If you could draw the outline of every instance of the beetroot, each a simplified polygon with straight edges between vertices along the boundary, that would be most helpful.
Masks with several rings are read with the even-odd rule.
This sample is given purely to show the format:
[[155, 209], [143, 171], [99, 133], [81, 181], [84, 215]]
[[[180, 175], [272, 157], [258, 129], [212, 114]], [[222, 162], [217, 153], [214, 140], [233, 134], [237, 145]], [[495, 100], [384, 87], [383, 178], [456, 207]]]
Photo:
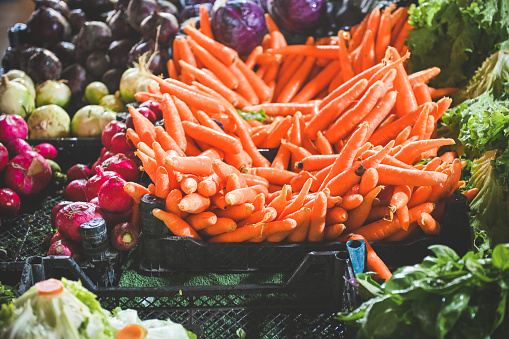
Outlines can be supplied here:
[[141, 112], [141, 108], [143, 107], [147, 107], [148, 108], [155, 114], [156, 118], [156, 120], [159, 120], [163, 118], [162, 110], [161, 110], [159, 102], [154, 100], [148, 100], [146, 101], [141, 103], [139, 106], [138, 110]]
[[74, 202], [66, 206], [65, 206], [56, 214], [55, 225], [58, 231], [65, 237], [71, 240], [78, 242], [82, 242], [82, 237], [78, 230], [80, 225], [95, 218], [103, 218], [102, 210], [95, 205], [88, 202]]
[[132, 224], [128, 222], [124, 222], [116, 225], [113, 229], [110, 238], [112, 245], [117, 249], [121, 251], [126, 251], [131, 249], [135, 247], [138, 242], [139, 234], [137, 228]]
[[101, 140], [103, 145], [106, 149], [111, 150], [111, 140], [114, 135], [120, 132], [125, 132], [126, 128], [126, 124], [122, 122], [115, 120], [113, 120], [108, 123], [105, 127], [101, 135]]
[[134, 202], [132, 198], [129, 194], [124, 191], [124, 185], [126, 181], [119, 177], [107, 179], [100, 188], [98, 194], [100, 208], [104, 210], [109, 212], [118, 213], [123, 213], [127, 211], [132, 207]]
[[98, 195], [99, 190], [104, 182], [111, 178], [121, 176], [117, 173], [112, 171], [105, 171], [99, 166], [95, 167], [97, 173], [88, 180], [86, 186], [86, 191], [85, 189], [87, 201], [91, 200]]
[[28, 135], [28, 127], [26, 121], [21, 116], [13, 114], [2, 114], [0, 117], [0, 142], [5, 144], [10, 140], [14, 138], [26, 139]]
[[11, 158], [15, 157], [17, 155], [28, 152], [33, 150], [32, 147], [26, 140], [18, 138], [14, 138], [10, 140], [9, 140], [6, 145], [9, 155]]
[[67, 186], [65, 189], [64, 194], [65, 199], [75, 202], [78, 201], [82, 201], [86, 202], [87, 201], [85, 191], [85, 189], [87, 181], [86, 179], [75, 179], [77, 180], [72, 180]]
[[51, 212], [50, 217], [51, 226], [54, 228], [56, 228], [55, 223], [56, 216], [59, 211], [64, 207], [74, 202], [65, 200], [58, 203], [53, 207]]
[[106, 224], [108, 230], [112, 229], [117, 224], [130, 221], [132, 213], [132, 209], [130, 209], [123, 213], [117, 213], [109, 212], [103, 209], [102, 210]]
[[129, 143], [125, 132], [119, 132], [114, 135], [111, 140], [111, 151], [114, 153], [125, 153], [131, 151], [135, 149], [132, 145], [132, 143]]
[[4, 177], [6, 186], [19, 194], [26, 196], [32, 196], [42, 191], [49, 183], [52, 177], [52, 172], [50, 167], [46, 160], [39, 154], [32, 151], [31, 151], [18, 155], [11, 159], [5, 170]]
[[56, 158], [57, 154], [57, 150], [55, 146], [49, 143], [42, 143], [33, 147], [34, 151], [38, 152], [40, 154], [46, 159], [54, 160]]
[[92, 175], [92, 171], [90, 168], [83, 164], [75, 164], [67, 170], [66, 174], [69, 181], [71, 181], [79, 179], [88, 179], [93, 176]]
[[20, 209], [21, 203], [19, 196], [15, 192], [10, 189], [5, 188], [0, 190], [0, 216], [12, 217], [17, 215]]
[[9, 154], [7, 149], [1, 142], [0, 145], [0, 172], [7, 166], [9, 159]]
[[113, 171], [120, 174], [123, 179], [127, 181], [133, 182], [137, 182], [139, 179], [139, 170], [137, 164], [131, 159], [127, 157], [122, 153], [118, 153], [104, 161], [100, 166], [106, 171]]
[[81, 247], [77, 244], [65, 239], [61, 239], [52, 243], [48, 251], [47, 255], [67, 256], [72, 257], [75, 261], [79, 261], [81, 254]]

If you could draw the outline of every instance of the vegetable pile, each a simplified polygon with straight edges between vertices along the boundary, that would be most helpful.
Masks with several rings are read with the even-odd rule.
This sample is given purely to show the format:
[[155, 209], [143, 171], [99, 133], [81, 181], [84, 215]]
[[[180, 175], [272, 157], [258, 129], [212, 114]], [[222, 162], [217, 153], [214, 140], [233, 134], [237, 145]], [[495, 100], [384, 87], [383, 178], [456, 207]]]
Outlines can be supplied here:
[[128, 309], [124, 310], [116, 309], [111, 313], [102, 308], [95, 295], [82, 287], [81, 283], [62, 278], [61, 280], [49, 279], [37, 283], [21, 296], [8, 303], [2, 305], [0, 312], [0, 335], [4, 338], [24, 338], [87, 339], [109, 339], [144, 338], [148, 339], [167, 338], [185, 339], [197, 338], [194, 334], [186, 330], [182, 325], [174, 323], [170, 320], [159, 320], [153, 319], [144, 321], [140, 320], [136, 311]]
[[373, 297], [351, 312], [339, 314], [338, 319], [360, 328], [356, 338], [446, 338], [474, 338], [503, 337], [508, 330], [507, 301], [509, 277], [509, 244], [500, 244], [495, 247], [491, 256], [485, 259], [483, 253], [470, 251], [461, 258], [451, 249], [442, 245], [434, 245], [429, 248], [436, 255], [426, 257], [421, 264], [398, 268], [389, 280], [380, 285], [374, 281], [369, 273], [356, 275], [359, 285], [366, 297]]

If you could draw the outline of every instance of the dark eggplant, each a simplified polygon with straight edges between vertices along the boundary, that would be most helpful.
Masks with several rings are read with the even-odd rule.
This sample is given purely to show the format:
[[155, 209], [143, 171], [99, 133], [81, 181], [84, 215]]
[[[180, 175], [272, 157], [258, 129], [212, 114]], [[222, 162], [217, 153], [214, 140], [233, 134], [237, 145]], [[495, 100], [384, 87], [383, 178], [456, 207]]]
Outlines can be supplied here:
[[69, 40], [71, 36], [71, 27], [67, 20], [58, 12], [54, 9], [42, 6], [33, 12], [27, 22], [27, 33], [31, 42], [36, 45], [46, 47], [51, 46], [60, 41], [65, 40]]
[[100, 76], [110, 68], [110, 59], [107, 53], [103, 51], [94, 51], [88, 55], [86, 62], [86, 68], [87, 72], [96, 78], [100, 77]]
[[129, 39], [123, 39], [121, 40], [113, 41], [110, 45], [108, 49], [108, 54], [110, 58], [110, 63], [112, 67], [122, 68], [126, 68], [128, 64], [128, 56], [129, 52], [132, 48], [134, 46], [135, 42]]
[[179, 29], [179, 24], [177, 18], [172, 14], [161, 12], [154, 12], [143, 20], [140, 25], [140, 30], [142, 37], [146, 40], [150, 39], [154, 40], [158, 37], [158, 42], [164, 44], [169, 45], [173, 40]]
[[61, 74], [62, 70], [62, 63], [54, 53], [46, 49], [37, 52], [31, 56], [28, 60], [26, 68], [26, 73], [31, 77], [35, 84], [39, 84], [47, 80], [56, 80], [60, 79]]

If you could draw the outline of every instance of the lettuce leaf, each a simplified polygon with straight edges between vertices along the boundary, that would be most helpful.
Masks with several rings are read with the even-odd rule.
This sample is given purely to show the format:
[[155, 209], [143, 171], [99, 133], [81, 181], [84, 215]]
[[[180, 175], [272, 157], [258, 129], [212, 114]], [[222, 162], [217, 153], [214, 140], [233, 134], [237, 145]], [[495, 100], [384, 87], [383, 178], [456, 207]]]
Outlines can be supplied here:
[[411, 5], [409, 9], [409, 21], [414, 29], [410, 31], [406, 43], [412, 55], [409, 61], [410, 70], [413, 72], [435, 66], [441, 68], [441, 73], [435, 78], [430, 81], [431, 86], [440, 87], [462, 87], [487, 57], [500, 49], [509, 47], [509, 2], [500, 0], [419, 0], [419, 6]]

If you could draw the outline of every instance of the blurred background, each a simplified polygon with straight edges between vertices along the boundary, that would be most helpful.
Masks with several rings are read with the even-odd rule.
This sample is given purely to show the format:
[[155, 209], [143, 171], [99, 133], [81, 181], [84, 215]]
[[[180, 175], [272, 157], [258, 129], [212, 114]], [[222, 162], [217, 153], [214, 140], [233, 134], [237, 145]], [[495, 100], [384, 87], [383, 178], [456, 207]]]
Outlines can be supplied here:
[[28, 19], [33, 11], [35, 6], [33, 0], [0, 0], [0, 51], [2, 51], [2, 55], [9, 45], [7, 32], [13, 25], [19, 22], [26, 23]]

